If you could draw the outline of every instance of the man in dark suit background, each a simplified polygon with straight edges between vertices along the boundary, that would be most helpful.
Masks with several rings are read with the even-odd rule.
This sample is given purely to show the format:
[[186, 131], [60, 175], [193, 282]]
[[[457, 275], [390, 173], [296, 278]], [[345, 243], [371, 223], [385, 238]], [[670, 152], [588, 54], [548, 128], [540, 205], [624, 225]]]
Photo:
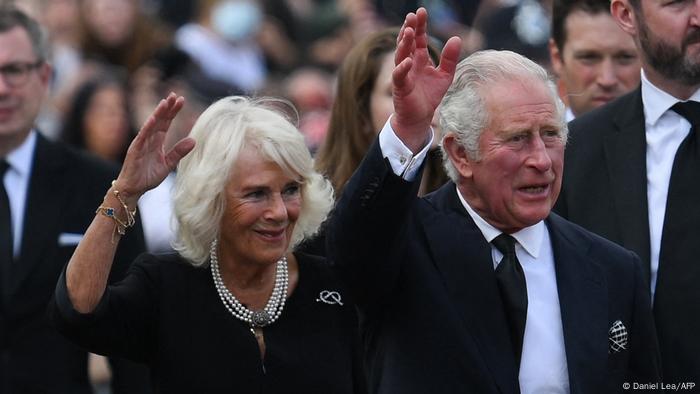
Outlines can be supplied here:
[[615, 101], [572, 122], [570, 144], [567, 150], [562, 194], [555, 210], [572, 221], [636, 252], [642, 260], [646, 280], [650, 283], [653, 307], [662, 360], [662, 376], [666, 382], [700, 382], [700, 236], [700, 167], [697, 150], [686, 157], [686, 147], [698, 146], [697, 132], [691, 131], [692, 117], [700, 115], [697, 108], [683, 115], [675, 110], [677, 102], [700, 102], [700, 6], [694, 1], [660, 2], [645, 0], [612, 0], [610, 11], [622, 29], [633, 37], [641, 54], [642, 82], [639, 88]]
[[[560, 99], [544, 68], [513, 52], [486, 51], [475, 54], [456, 65], [460, 42], [454, 37], [445, 44], [439, 67], [432, 67], [427, 53], [426, 10], [407, 15], [396, 50], [393, 89], [395, 111], [344, 192], [329, 223], [328, 249], [332, 259], [340, 265], [354, 292], [360, 313], [370, 393], [610, 393], [623, 391], [625, 382], [656, 382], [658, 378], [658, 352], [647, 290], [638, 256], [549, 212], [559, 194], [567, 130]], [[426, 198], [416, 198], [422, 161], [431, 142], [430, 122], [438, 103], [444, 136], [442, 145], [451, 182]]]
[[[34, 123], [50, 79], [51, 68], [47, 61], [47, 50], [39, 26], [22, 12], [3, 6], [0, 10], [0, 283], [0, 393], [90, 393], [91, 389], [87, 373], [87, 353], [67, 341], [51, 328], [45, 316], [46, 307], [54, 291], [58, 277], [94, 216], [94, 207], [99, 205], [105, 190], [117, 174], [117, 169], [86, 155], [49, 141], [34, 129]], [[117, 361], [113, 369], [115, 392], [142, 392], [149, 389], [145, 368]], [[145, 248], [141, 228], [137, 226], [121, 241], [117, 259], [122, 270], [115, 277], [123, 275], [129, 263]]]

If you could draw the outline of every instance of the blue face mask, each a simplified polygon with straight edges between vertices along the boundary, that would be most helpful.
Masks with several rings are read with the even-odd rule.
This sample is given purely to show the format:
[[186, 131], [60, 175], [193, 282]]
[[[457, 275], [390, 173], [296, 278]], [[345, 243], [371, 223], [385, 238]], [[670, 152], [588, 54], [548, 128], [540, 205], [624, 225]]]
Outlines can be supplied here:
[[257, 5], [247, 1], [241, 1], [231, 0], [221, 2], [215, 6], [212, 12], [212, 25], [213, 29], [227, 40], [233, 42], [242, 40], [248, 38], [257, 32], [262, 20], [262, 14]]

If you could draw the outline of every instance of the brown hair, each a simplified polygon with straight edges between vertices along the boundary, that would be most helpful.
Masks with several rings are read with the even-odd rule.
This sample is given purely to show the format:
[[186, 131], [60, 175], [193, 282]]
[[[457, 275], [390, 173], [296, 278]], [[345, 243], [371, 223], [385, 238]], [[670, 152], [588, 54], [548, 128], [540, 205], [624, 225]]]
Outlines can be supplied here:
[[[324, 141], [316, 156], [316, 169], [328, 177], [336, 190], [336, 195], [340, 195], [345, 184], [359, 165], [375, 138], [377, 130], [373, 130], [370, 112], [370, 97], [385, 54], [394, 52], [399, 28], [389, 28], [369, 35], [355, 45], [345, 58], [338, 72], [336, 97], [333, 103], [328, 131]], [[437, 51], [431, 46], [429, 50], [433, 61], [437, 62], [438, 56]]]

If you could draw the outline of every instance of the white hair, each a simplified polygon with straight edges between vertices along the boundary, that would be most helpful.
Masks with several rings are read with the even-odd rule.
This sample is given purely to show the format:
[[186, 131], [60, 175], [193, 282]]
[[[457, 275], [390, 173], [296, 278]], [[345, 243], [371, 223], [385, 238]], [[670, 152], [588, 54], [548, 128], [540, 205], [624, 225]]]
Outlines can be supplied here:
[[[566, 144], [568, 129], [564, 114], [564, 105], [558, 95], [556, 86], [547, 73], [541, 66], [521, 55], [510, 51], [485, 50], [476, 52], [463, 60], [458, 64], [453, 81], [440, 106], [439, 113], [439, 122], [444, 135], [452, 133], [458, 144], [464, 147], [470, 159], [480, 160], [479, 140], [482, 133], [489, 123], [490, 117], [497, 114], [488, 114], [484, 97], [489, 85], [508, 80], [531, 80], [543, 82], [547, 87], [557, 110], [562, 140]], [[452, 181], [458, 182], [458, 173], [441, 143], [444, 168]]]
[[224, 191], [240, 153], [247, 146], [255, 146], [261, 156], [278, 164], [285, 172], [302, 179], [302, 206], [290, 242], [290, 250], [304, 239], [316, 233], [333, 205], [333, 190], [331, 184], [313, 169], [313, 160], [301, 134], [282, 111], [285, 107], [295, 111], [292, 104], [280, 99], [231, 96], [219, 100], [205, 110], [194, 125], [190, 135], [196, 142], [195, 149], [179, 162], [174, 193], [174, 212], [178, 227], [175, 249], [195, 266], [206, 266], [209, 262], [209, 248], [212, 241], [218, 237], [225, 204]]

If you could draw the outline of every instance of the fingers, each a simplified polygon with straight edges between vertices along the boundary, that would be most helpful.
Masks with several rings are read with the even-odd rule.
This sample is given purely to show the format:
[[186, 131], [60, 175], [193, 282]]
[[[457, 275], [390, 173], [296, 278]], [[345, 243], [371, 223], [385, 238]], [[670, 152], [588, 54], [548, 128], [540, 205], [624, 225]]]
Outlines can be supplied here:
[[397, 38], [397, 48], [395, 54], [395, 65], [397, 65], [405, 59], [413, 54], [415, 47], [415, 31], [417, 20], [416, 15], [412, 13], [408, 13]]
[[413, 61], [410, 57], [403, 60], [400, 64], [396, 66], [392, 73], [393, 90], [395, 93], [399, 93], [406, 89], [408, 82], [408, 74], [411, 69], [413, 65]]
[[438, 69], [440, 71], [452, 75], [454, 75], [456, 67], [458, 63], [461, 49], [461, 38], [454, 36], [448, 40], [443, 49], [441, 53], [440, 59], [440, 63]]
[[427, 27], [428, 14], [425, 8], [421, 7], [416, 11], [415, 40], [416, 49], [418, 50], [427, 49], [428, 40]]

